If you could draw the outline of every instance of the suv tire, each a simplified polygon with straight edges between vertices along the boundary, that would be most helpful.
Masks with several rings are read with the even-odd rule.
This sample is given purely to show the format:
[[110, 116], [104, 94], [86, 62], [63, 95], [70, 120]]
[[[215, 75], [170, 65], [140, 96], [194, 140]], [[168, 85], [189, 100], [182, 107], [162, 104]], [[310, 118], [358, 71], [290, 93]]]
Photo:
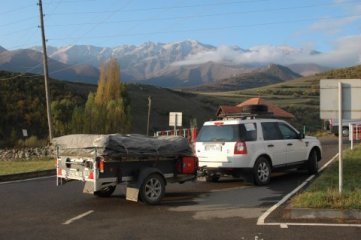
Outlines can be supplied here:
[[271, 172], [271, 168], [270, 164], [266, 158], [264, 157], [259, 157], [256, 161], [254, 166], [253, 169], [253, 173], [254, 183], [259, 186], [266, 185], [270, 182]]
[[307, 163], [307, 168], [308, 172], [310, 175], [318, 173], [318, 157], [317, 153], [315, 149], [312, 149], [309, 156]]

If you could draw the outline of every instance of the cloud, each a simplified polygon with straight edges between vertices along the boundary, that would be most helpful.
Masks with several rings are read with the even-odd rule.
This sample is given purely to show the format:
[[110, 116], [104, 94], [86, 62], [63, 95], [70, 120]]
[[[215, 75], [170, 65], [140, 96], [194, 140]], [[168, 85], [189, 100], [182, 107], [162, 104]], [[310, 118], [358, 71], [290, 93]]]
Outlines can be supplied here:
[[308, 27], [307, 31], [330, 34], [337, 34], [342, 31], [345, 27], [349, 26], [357, 21], [361, 19], [361, 3], [356, 3], [351, 1], [343, 0], [333, 0], [336, 12], [342, 15], [340, 16], [326, 16], [320, 19], [312, 24]]
[[349, 25], [360, 19], [361, 19], [361, 16], [348, 16], [350, 17], [334, 18], [325, 18], [318, 21], [310, 25], [308, 28], [309, 31], [319, 32], [323, 32], [327, 34], [334, 35], [342, 31], [344, 27]]
[[361, 59], [361, 44], [360, 46], [361, 38], [361, 34], [359, 35], [344, 37], [340, 39], [335, 42], [335, 46], [333, 50], [327, 53], [324, 53], [313, 56], [308, 56], [305, 60], [309, 62], [311, 61], [323, 65], [333, 67], [340, 67], [351, 66], [361, 64], [360, 57]]
[[355, 35], [341, 38], [334, 43], [334, 49], [326, 53], [320, 53], [307, 48], [294, 48], [285, 45], [279, 46], [267, 45], [257, 46], [246, 50], [238, 48], [225, 46], [221, 46], [213, 50], [198, 53], [190, 56], [182, 61], [176, 62], [175, 65], [187, 65], [200, 64], [208, 62], [214, 62], [218, 63], [239, 65], [240, 64], [264, 64], [273, 63], [285, 65], [295, 63], [314, 63], [331, 67], [339, 67], [350, 66], [360, 64], [361, 52], [361, 35]]

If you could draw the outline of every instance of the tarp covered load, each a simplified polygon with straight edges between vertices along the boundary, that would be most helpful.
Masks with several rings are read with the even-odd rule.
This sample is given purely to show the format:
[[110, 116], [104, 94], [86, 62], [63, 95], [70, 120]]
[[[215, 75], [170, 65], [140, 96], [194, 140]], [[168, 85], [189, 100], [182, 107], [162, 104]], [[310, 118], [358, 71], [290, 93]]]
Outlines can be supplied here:
[[192, 151], [187, 139], [183, 138], [184, 137], [172, 136], [149, 137], [147, 136], [134, 134], [130, 135], [114, 134], [103, 135], [87, 134], [74, 134], [72, 135], [67, 135], [53, 139], [52, 142], [59, 150], [59, 155], [83, 155], [86, 153], [93, 155], [103, 155], [111, 157], [132, 156], [139, 156], [143, 155], [152, 156], [187, 155], [192, 155]]

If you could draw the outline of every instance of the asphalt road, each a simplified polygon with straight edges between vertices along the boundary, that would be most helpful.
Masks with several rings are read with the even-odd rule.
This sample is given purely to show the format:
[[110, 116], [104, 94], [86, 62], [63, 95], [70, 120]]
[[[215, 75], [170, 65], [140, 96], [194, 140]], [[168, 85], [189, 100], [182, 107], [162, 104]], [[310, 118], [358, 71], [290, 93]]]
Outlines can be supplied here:
[[[0, 184], [0, 240], [23, 239], [87, 239], [178, 239], [250, 239], [254, 240], [269, 239], [359, 239], [361, 228], [347, 227], [290, 226], [281, 229], [280, 226], [257, 226], [256, 223], [259, 216], [305, 180], [308, 176], [302, 173], [291, 171], [287, 173], [275, 175], [271, 180], [271, 184], [264, 187], [256, 187], [243, 182], [230, 179], [224, 179], [218, 183], [194, 182], [182, 184], [171, 184], [167, 186], [167, 193], [161, 205], [157, 206], [148, 206], [141, 203], [128, 202], [124, 198], [124, 187], [118, 187], [114, 195], [110, 198], [99, 198], [82, 193], [82, 183], [72, 182], [58, 188], [55, 185], [55, 177], [41, 179], [29, 181]], [[337, 151], [337, 146], [335, 140], [323, 141], [324, 158], [322, 163], [331, 158]]]

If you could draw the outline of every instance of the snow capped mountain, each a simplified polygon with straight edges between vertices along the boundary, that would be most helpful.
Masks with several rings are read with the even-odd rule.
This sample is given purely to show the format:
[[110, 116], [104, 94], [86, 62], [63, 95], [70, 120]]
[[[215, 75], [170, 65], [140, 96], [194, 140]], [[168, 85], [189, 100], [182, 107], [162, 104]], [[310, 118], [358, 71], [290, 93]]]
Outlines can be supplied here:
[[6, 51], [6, 49], [1, 46], [0, 47], [0, 53]]
[[[100, 64], [111, 58], [117, 58], [120, 64], [122, 80], [128, 82], [141, 81], [158, 85], [171, 87], [174, 86], [191, 86], [213, 81], [252, 71], [256, 68], [266, 66], [271, 63], [284, 65], [288, 65], [298, 63], [308, 63], [312, 56], [316, 56], [322, 54], [313, 50], [298, 48], [294, 48], [286, 45], [282, 46], [263, 45], [247, 49], [243, 49], [238, 46], [232, 46], [222, 45], [217, 47], [205, 44], [192, 40], [188, 40], [170, 43], [164, 43], [146, 42], [140, 45], [123, 45], [111, 48], [86, 45], [73, 45], [61, 47], [48, 47], [48, 54], [50, 58], [67, 65], [90, 65], [98, 69]], [[34, 47], [33, 50], [41, 51], [41, 47]], [[307, 70], [302, 69], [303, 73]]]

